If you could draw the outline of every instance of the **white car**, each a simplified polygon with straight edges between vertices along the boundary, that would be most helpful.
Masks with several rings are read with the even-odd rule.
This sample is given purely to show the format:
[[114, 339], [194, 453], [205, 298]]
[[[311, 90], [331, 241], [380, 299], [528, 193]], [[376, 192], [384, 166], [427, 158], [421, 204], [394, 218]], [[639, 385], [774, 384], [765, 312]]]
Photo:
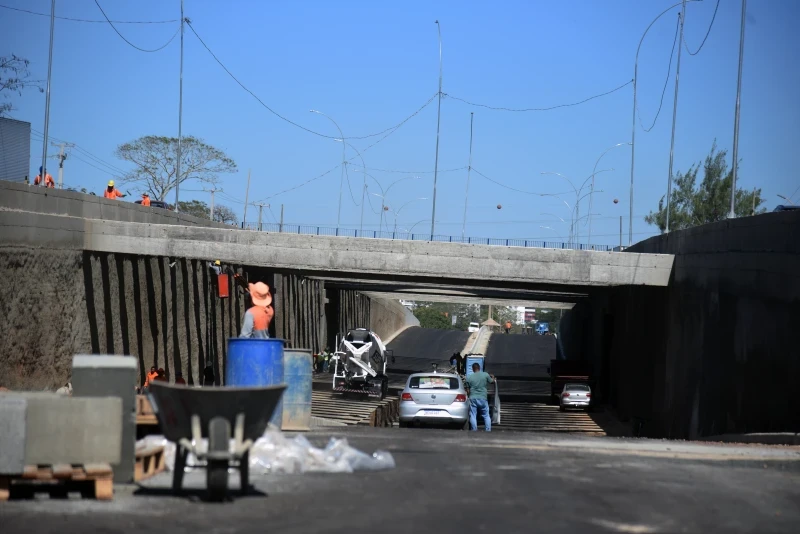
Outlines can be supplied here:
[[472, 333], [477, 332], [480, 330], [480, 324], [477, 322], [471, 322], [468, 327], [468, 332]]
[[591, 388], [585, 384], [579, 384], [569, 383], [564, 386], [563, 392], [560, 397], [560, 410], [565, 412], [567, 408], [581, 408], [587, 410], [589, 410], [591, 406]]
[[407, 427], [420, 423], [446, 425], [461, 429], [467, 424], [469, 416], [469, 404], [467, 394], [461, 379], [457, 374], [445, 373], [417, 373], [410, 376], [404, 389], [401, 394], [401, 401], [399, 407], [399, 427]]

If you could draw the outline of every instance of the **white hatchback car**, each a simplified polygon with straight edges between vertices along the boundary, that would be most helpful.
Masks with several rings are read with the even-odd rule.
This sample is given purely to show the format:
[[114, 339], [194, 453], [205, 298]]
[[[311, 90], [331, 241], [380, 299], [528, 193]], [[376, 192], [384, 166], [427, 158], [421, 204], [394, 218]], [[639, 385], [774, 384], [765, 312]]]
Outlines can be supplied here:
[[468, 327], [468, 332], [472, 333], [477, 332], [480, 330], [480, 324], [476, 322], [471, 322]]
[[402, 393], [399, 409], [399, 420], [401, 428], [416, 423], [442, 424], [459, 428], [463, 428], [469, 419], [469, 403], [464, 385], [459, 375], [448, 373], [417, 373], [410, 376]]
[[560, 410], [565, 412], [567, 408], [578, 408], [589, 409], [591, 402], [591, 387], [585, 384], [566, 383], [560, 397]]

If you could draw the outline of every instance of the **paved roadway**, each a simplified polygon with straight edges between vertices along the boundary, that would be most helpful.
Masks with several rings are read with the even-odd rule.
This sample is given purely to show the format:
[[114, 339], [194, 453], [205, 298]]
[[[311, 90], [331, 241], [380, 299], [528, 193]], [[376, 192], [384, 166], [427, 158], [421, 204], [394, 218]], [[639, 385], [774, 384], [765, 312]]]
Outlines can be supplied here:
[[[641, 533], [674, 532], [704, 533], [719, 532], [800, 533], [800, 448], [728, 447], [665, 441], [629, 440], [521, 433], [475, 433], [422, 429], [377, 429], [351, 427], [335, 430], [361, 450], [389, 449], [394, 455], [398, 467], [390, 471], [344, 475], [313, 474], [254, 477], [256, 493], [222, 505], [201, 502], [199, 489], [179, 498], [165, 492], [170, 477], [162, 475], [146, 490], [119, 488], [112, 503], [68, 500], [14, 501], [0, 505], [2, 532], [72, 533], [101, 532], [132, 534], [144, 532], [197, 533], [279, 532], [283, 534], [376, 532], [382, 534], [437, 533], [624, 532]], [[321, 446], [332, 433], [313, 432], [307, 436]], [[200, 488], [203, 476], [191, 473], [187, 481]]]
[[411, 327], [402, 332], [388, 344], [387, 348], [392, 350], [396, 360], [394, 364], [390, 364], [390, 370], [394, 372], [425, 372], [431, 370], [431, 363], [435, 362], [443, 365], [449, 365], [449, 359], [453, 353], [463, 351], [466, 343], [470, 336], [469, 332], [453, 330], [430, 329], [418, 327]]
[[549, 380], [548, 368], [551, 360], [556, 358], [556, 338], [552, 336], [495, 333], [490, 337], [486, 355], [486, 370], [499, 378], [509, 378]]

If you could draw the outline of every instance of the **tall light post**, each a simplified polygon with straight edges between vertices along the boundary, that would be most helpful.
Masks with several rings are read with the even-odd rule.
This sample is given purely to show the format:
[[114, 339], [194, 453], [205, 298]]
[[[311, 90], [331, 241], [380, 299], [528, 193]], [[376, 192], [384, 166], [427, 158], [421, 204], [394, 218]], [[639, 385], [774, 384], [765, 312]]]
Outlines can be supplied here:
[[[629, 205], [629, 246], [632, 245], [632, 237], [634, 194], [635, 138], [636, 124], [637, 102], [638, 66], [638, 60], [641, 47], [645, 37], [651, 28], [662, 16], [678, 6], [682, 6], [685, 2], [679, 2], [669, 7], [654, 18], [643, 33], [637, 48], [634, 67], [633, 92], [633, 102], [632, 123], [631, 144], [632, 148], [631, 159], [630, 198]], [[703, 0], [687, 0], [688, 2], [701, 1]]]
[[462, 232], [461, 236], [462, 242], [465, 234], [465, 229], [467, 213], [468, 194], [469, 190], [471, 170], [472, 156], [473, 134], [473, 122], [474, 114], [472, 111], [470, 114], [470, 135], [469, 150], [468, 169], [466, 186], [465, 193], [465, 199], [464, 214], [462, 226]]
[[431, 233], [431, 241], [435, 233], [436, 190], [438, 174], [439, 143], [440, 131], [441, 106], [442, 90], [442, 80], [443, 76], [442, 63], [442, 49], [441, 30], [439, 21], [437, 19], [435, 22], [437, 26], [439, 47], [439, 82], [438, 101], [437, 124], [435, 162], [432, 204]]
[[55, 0], [51, 1], [51, 16], [49, 49], [48, 66], [48, 70], [46, 88], [45, 119], [43, 137], [42, 160], [42, 169], [40, 174], [41, 178], [39, 185], [46, 187], [45, 179], [46, 175], [46, 164], [48, 143], [49, 127], [50, 90], [51, 86], [52, 59], [53, 53], [54, 30], [55, 12]]
[[[589, 203], [589, 212], [591, 212], [593, 205], [593, 194], [595, 185], [595, 181], [594, 177], [597, 173], [596, 168], [600, 161], [607, 153], [615, 148], [622, 146], [632, 146], [632, 142], [624, 142], [622, 143], [618, 143], [613, 146], [608, 148], [598, 157], [594, 166], [592, 176], [591, 175], [592, 181], [590, 192]], [[588, 245], [591, 246], [592, 218], [590, 215], [588, 222], [589, 226], [588, 233]]]
[[738, 160], [739, 123], [740, 117], [740, 101], [742, 81], [743, 58], [745, 33], [746, 5], [746, 0], [742, 0], [742, 7], [740, 37], [739, 52], [737, 91], [735, 109], [733, 156], [732, 182], [729, 218], [735, 218], [735, 197], [737, 176]]
[[411, 200], [402, 205], [399, 209], [395, 210], [390, 208], [386, 211], [391, 211], [394, 215], [394, 231], [396, 234], [397, 228], [397, 218], [403, 209], [410, 204], [417, 201], [423, 201], [429, 199], [426, 197], [420, 197]]
[[184, 38], [184, 2], [181, 0], [180, 42], [180, 57], [179, 80], [179, 105], [178, 128], [177, 159], [176, 157], [176, 183], [175, 212], [179, 213], [179, 195], [182, 149], [182, 97], [183, 75]]
[[338, 207], [337, 216], [337, 230], [340, 226], [340, 223], [342, 200], [343, 185], [345, 172], [346, 158], [346, 148], [345, 137], [339, 125], [328, 115], [320, 111], [311, 109], [310, 112], [321, 115], [329, 119], [338, 129], [341, 137], [343, 154], [342, 157], [342, 163], [340, 181], [340, 186]]
[[364, 176], [362, 190], [361, 208], [360, 233], [363, 234], [363, 226], [364, 204], [366, 188], [366, 174], [367, 168], [363, 157], [359, 150], [355, 146], [348, 142], [343, 140], [341, 141], [354, 150], [362, 161], [362, 166], [364, 170]]
[[581, 198], [580, 194], [591, 178], [592, 179], [597, 174], [614, 170], [613, 168], [593, 172], [590, 176], [585, 179], [580, 188], [576, 188], [572, 181], [564, 175], [558, 172], [546, 171], [539, 173], [542, 175], [555, 175], [560, 177], [566, 181], [573, 189], [576, 198], [574, 206], [575, 213], [572, 217], [572, 221], [570, 239], [574, 236], [576, 241], [578, 240], [579, 234], [577, 230], [577, 226], [575, 224], [575, 219], [579, 214], [579, 206], [580, 200], [592, 193], [588, 193]]
[[[679, 80], [682, 47], [679, 46], [677, 55], [676, 68], [674, 97], [673, 114], [669, 164], [668, 179], [666, 210], [666, 218], [665, 233], [669, 233], [670, 228], [671, 195], [673, 175], [674, 147], [678, 100]], [[679, 43], [683, 43], [685, 8], [686, 0], [683, 0], [683, 5], [679, 18], [680, 32]]]

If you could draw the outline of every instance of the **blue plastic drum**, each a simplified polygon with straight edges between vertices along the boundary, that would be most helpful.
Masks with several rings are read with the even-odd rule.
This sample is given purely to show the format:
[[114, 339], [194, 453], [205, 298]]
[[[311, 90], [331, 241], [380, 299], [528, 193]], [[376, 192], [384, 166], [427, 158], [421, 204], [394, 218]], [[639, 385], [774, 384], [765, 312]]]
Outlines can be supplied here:
[[312, 394], [312, 351], [308, 349], [284, 349], [284, 381], [287, 386], [282, 398], [283, 408], [282, 429], [294, 431], [310, 431]]
[[[225, 373], [225, 385], [229, 387], [254, 387], [280, 385], [284, 383], [284, 340], [278, 339], [228, 338], [227, 362]], [[283, 418], [283, 398], [269, 421], [280, 428]]]

